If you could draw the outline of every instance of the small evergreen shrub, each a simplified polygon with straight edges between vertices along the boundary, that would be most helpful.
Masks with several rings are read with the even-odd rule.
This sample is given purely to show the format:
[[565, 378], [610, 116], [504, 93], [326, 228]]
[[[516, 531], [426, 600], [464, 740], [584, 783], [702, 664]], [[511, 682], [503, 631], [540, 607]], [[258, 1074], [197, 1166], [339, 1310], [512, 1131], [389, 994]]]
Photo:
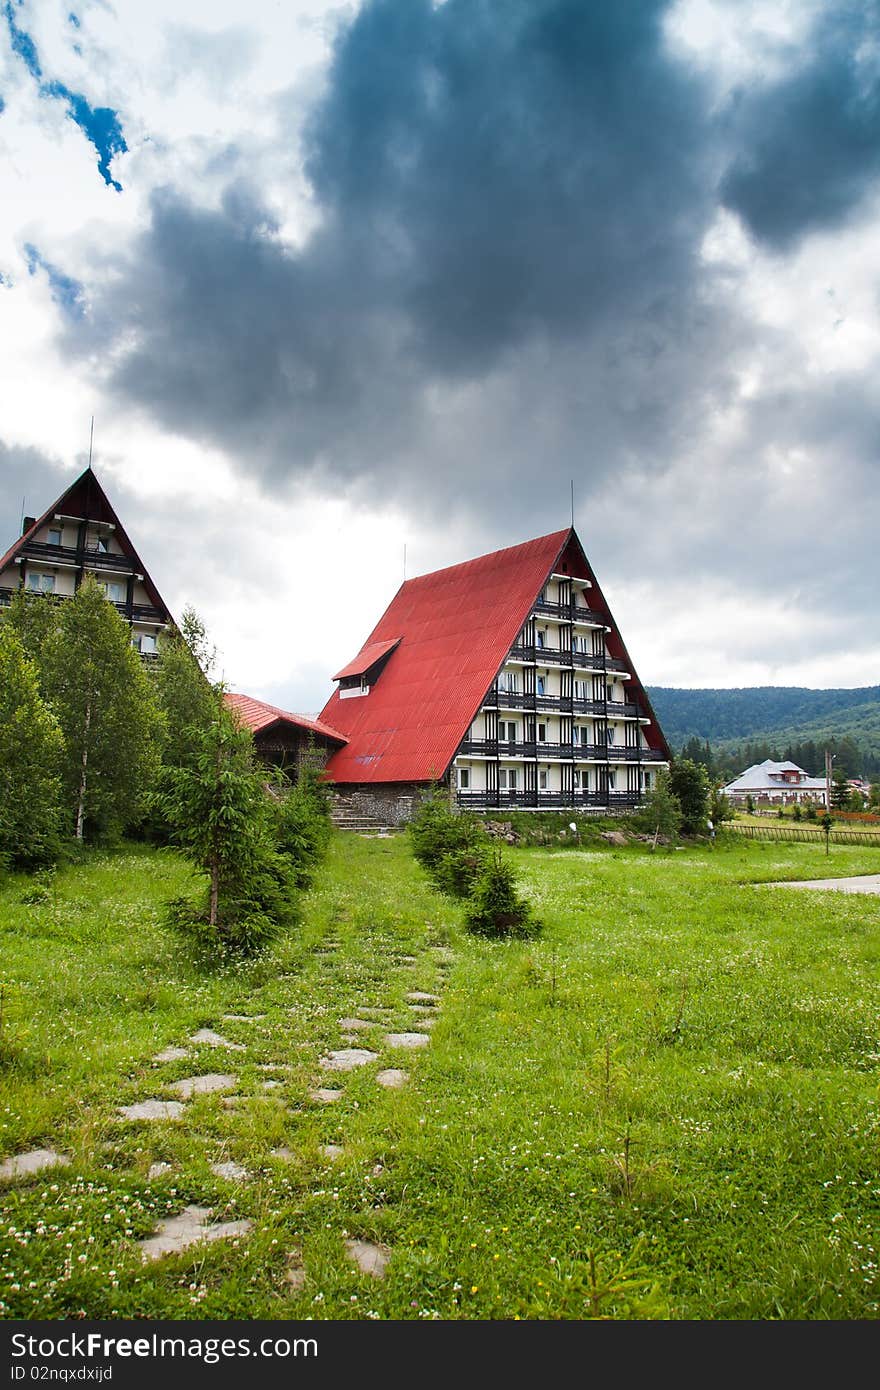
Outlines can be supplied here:
[[273, 831], [278, 851], [289, 859], [292, 866], [293, 880], [298, 888], [304, 889], [310, 886], [317, 865], [325, 854], [332, 828], [328, 797], [317, 777], [310, 769], [303, 769], [300, 781], [289, 790], [281, 794], [274, 810]]
[[488, 850], [487, 837], [481, 826], [466, 815], [452, 813], [441, 792], [432, 791], [422, 802], [409, 824], [409, 833], [414, 856], [440, 890], [456, 897], [465, 897], [486, 861]]
[[502, 856], [500, 849], [496, 848], [486, 860], [473, 884], [465, 912], [465, 924], [472, 933], [494, 938], [509, 937], [525, 938], [537, 935], [543, 926], [534, 916], [530, 904], [517, 895], [515, 870]]

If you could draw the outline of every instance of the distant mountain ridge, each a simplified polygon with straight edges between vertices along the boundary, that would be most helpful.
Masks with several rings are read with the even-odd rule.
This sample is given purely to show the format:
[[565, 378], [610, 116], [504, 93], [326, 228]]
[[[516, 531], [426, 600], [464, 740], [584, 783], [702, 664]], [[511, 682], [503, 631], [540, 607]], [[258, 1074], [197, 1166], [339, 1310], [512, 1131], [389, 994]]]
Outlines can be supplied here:
[[747, 741], [772, 743], [780, 746], [812, 740], [852, 738], [866, 754], [880, 756], [880, 685], [853, 689], [819, 689], [771, 686], [730, 689], [693, 689], [650, 686], [646, 689], [666, 738], [675, 750], [694, 737], [707, 741], [717, 750]]

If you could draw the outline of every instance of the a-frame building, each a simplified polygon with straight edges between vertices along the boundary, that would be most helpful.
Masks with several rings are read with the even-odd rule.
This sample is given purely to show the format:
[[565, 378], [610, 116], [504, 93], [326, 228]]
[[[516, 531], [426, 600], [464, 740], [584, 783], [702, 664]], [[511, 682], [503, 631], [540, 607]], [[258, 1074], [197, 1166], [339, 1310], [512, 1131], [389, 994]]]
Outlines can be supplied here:
[[87, 468], [40, 517], [25, 517], [21, 535], [0, 559], [0, 605], [8, 605], [16, 588], [58, 598], [73, 596], [86, 574], [91, 574], [131, 627], [133, 644], [146, 660], [155, 658], [159, 634], [174, 621], [91, 467]]
[[357, 655], [333, 677], [339, 684], [319, 716], [348, 740], [328, 761], [327, 775], [350, 802], [390, 823], [407, 819], [418, 796], [432, 781], [447, 785], [462, 807], [477, 809], [619, 809], [636, 806], [670, 757], [670, 750], [573, 527], [405, 582]]

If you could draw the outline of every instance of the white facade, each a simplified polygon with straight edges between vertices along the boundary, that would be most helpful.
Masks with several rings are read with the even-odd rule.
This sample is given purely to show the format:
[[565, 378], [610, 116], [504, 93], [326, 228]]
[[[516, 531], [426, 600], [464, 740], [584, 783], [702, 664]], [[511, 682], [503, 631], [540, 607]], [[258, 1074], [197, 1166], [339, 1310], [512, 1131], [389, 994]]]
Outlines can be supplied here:
[[602, 616], [589, 608], [589, 581], [555, 574], [544, 588], [459, 749], [451, 769], [460, 805], [523, 805], [551, 809], [572, 805], [636, 804], [654, 785], [658, 769], [667, 765], [662, 756], [649, 748], [643, 730], [651, 722], [628, 695], [627, 686], [632, 677], [624, 662], [611, 656], [605, 639], [609, 630]]

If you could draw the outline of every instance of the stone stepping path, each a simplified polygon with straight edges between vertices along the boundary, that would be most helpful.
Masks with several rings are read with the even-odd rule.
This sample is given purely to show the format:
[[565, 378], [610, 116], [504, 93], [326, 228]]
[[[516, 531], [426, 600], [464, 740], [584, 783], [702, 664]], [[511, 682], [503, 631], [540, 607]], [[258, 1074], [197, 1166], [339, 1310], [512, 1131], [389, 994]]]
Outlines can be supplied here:
[[9, 1179], [33, 1174], [52, 1167], [69, 1165], [71, 1161], [69, 1157], [50, 1149], [37, 1149], [11, 1157], [0, 1163], [0, 1179]]
[[169, 1046], [155, 1055], [151, 1060], [155, 1063], [168, 1063], [185, 1059], [190, 1055], [187, 1049], [177, 1046]]
[[222, 1016], [223, 1021], [248, 1022], [258, 1021], [266, 1018], [265, 1013], [249, 1015], [233, 1013], [227, 1013]]
[[324, 1070], [335, 1071], [350, 1071], [376, 1060], [378, 1054], [362, 1048], [350, 1048], [331, 1052], [326, 1056], [321, 1058], [319, 1064]]
[[170, 1084], [169, 1089], [173, 1090], [183, 1098], [188, 1099], [197, 1094], [206, 1094], [230, 1089], [238, 1083], [238, 1077], [234, 1075], [210, 1073], [202, 1075], [185, 1078]]
[[403, 1032], [401, 1033], [389, 1033], [384, 1036], [384, 1041], [388, 1046], [393, 1048], [414, 1049], [426, 1046], [430, 1041], [430, 1034], [419, 1032]]
[[283, 1146], [275, 1148], [270, 1151], [272, 1157], [285, 1161], [293, 1161], [298, 1157], [293, 1151]]
[[317, 1088], [309, 1091], [310, 1098], [318, 1102], [327, 1104], [335, 1102], [341, 1099], [344, 1093], [341, 1090], [329, 1088]]
[[384, 1278], [387, 1265], [391, 1255], [391, 1251], [387, 1246], [357, 1239], [346, 1239], [345, 1244], [346, 1254], [362, 1273], [368, 1274], [378, 1279]]
[[170, 1101], [158, 1099], [150, 1099], [118, 1108], [118, 1112], [123, 1118], [131, 1120], [143, 1120], [180, 1119], [184, 1110], [183, 1104], [178, 1101]]
[[302, 1264], [302, 1255], [300, 1251], [294, 1251], [289, 1254], [287, 1259], [288, 1267], [285, 1275], [286, 1281], [292, 1292], [300, 1292], [304, 1287], [306, 1276], [306, 1271]]
[[319, 1146], [319, 1150], [323, 1156], [329, 1159], [334, 1160], [341, 1157], [344, 1152], [343, 1146], [331, 1143]]
[[381, 1071], [377, 1074], [376, 1079], [378, 1084], [386, 1088], [393, 1089], [399, 1089], [403, 1087], [409, 1079], [409, 1073], [400, 1069], [390, 1068]]
[[348, 1032], [354, 1032], [368, 1030], [378, 1026], [376, 1021], [366, 1020], [355, 1017], [353, 1018], [343, 1018], [338, 1020], [338, 1024], [340, 1028]]
[[224, 1048], [237, 1051], [245, 1051], [244, 1045], [229, 1040], [212, 1030], [204, 1028], [191, 1035], [189, 1041], [195, 1044], [207, 1045], [214, 1048]]
[[211, 1225], [212, 1210], [192, 1204], [177, 1216], [160, 1222], [154, 1235], [139, 1243], [144, 1261], [153, 1261], [170, 1254], [182, 1252], [196, 1243], [246, 1235], [252, 1227], [252, 1222], [248, 1219]]
[[437, 995], [421, 991], [410, 991], [405, 996], [406, 1000], [413, 1004], [422, 1004], [434, 1006], [439, 1005], [441, 999]]

